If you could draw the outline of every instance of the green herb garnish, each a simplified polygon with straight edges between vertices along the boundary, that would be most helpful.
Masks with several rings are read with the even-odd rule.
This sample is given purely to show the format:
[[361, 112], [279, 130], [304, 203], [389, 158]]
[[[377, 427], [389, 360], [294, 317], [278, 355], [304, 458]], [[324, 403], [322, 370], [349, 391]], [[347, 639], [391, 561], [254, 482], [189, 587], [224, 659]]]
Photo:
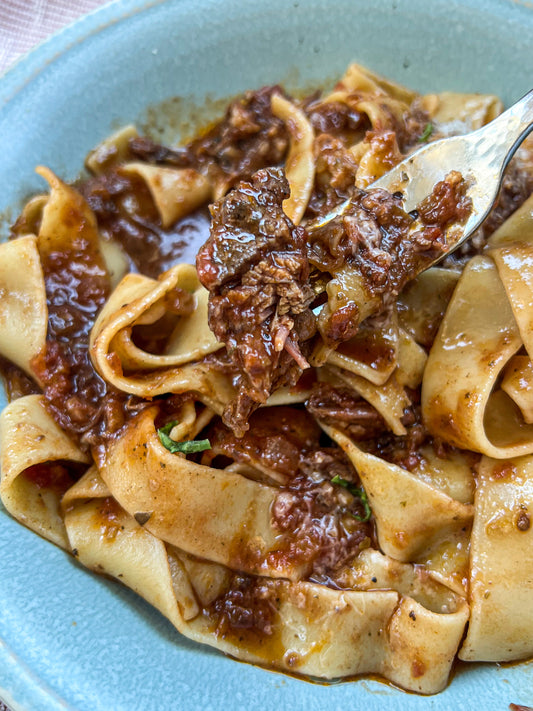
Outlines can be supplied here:
[[434, 127], [432, 123], [427, 123], [421, 135], [418, 140], [420, 143], [427, 142], [427, 141], [433, 133]]
[[364, 489], [356, 487], [349, 481], [337, 475], [331, 479], [331, 483], [339, 485], [346, 489], [351, 495], [360, 500], [364, 510], [364, 516], [359, 516], [358, 514], [350, 513], [357, 520], [361, 522], [367, 522], [370, 518], [372, 514], [367, 495]]
[[161, 443], [166, 449], [172, 453], [182, 453], [187, 454], [205, 451], [212, 448], [208, 439], [178, 442], [172, 439], [169, 435], [171, 431], [178, 423], [176, 420], [167, 424], [163, 427], [157, 430], [158, 436]]

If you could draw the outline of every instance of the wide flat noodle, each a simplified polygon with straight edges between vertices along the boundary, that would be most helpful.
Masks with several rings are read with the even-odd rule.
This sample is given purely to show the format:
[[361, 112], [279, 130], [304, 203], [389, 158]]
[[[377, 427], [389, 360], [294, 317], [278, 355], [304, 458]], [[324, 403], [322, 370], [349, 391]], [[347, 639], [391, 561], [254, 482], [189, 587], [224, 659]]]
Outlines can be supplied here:
[[[69, 543], [77, 559], [85, 566], [99, 573], [105, 573], [114, 577], [140, 595], [169, 619], [175, 626], [180, 626], [181, 622], [197, 615], [199, 610], [195, 596], [181, 562], [166, 549], [165, 543], [149, 533], [132, 517], [125, 512], [110, 495], [105, 493], [105, 487], [94, 467], [86, 475], [89, 481], [82, 480], [70, 490], [64, 502], [65, 522]], [[86, 496], [92, 488], [94, 497]]]
[[459, 273], [451, 270], [437, 267], [433, 267], [420, 274], [406, 285], [400, 294], [398, 300], [398, 314], [400, 327], [404, 329], [420, 344], [427, 347], [431, 347], [438, 326], [443, 317], [459, 278]]
[[379, 543], [382, 550], [391, 557], [402, 562], [411, 561], [425, 554], [437, 543], [470, 522], [473, 514], [472, 506], [456, 501], [438, 489], [398, 466], [361, 450], [346, 436], [334, 428], [323, 426], [328, 435], [342, 447], [357, 471], [368, 497], [376, 522]]
[[501, 281], [493, 263], [489, 258], [477, 257], [469, 262], [459, 281], [429, 356], [424, 375], [422, 393], [422, 409], [424, 420], [429, 431], [456, 446], [499, 458], [521, 455], [533, 451], [533, 426], [524, 422], [511, 399], [500, 390], [492, 392], [503, 369], [522, 344], [521, 338]]
[[527, 658], [533, 654], [533, 525], [533, 457], [526, 456], [502, 462], [484, 456], [479, 469], [475, 503], [475, 515], [471, 541], [470, 603], [471, 613], [467, 637], [459, 653], [460, 658], [469, 661], [508, 661]]
[[0, 496], [5, 507], [17, 520], [57, 545], [68, 549], [67, 541], [60, 509], [60, 499], [71, 483], [52, 481], [49, 486], [39, 477], [29, 477], [25, 475], [31, 467], [60, 461], [84, 464], [89, 463], [89, 458], [81, 452], [58, 426], [46, 411], [43, 396], [31, 395], [16, 400], [9, 404], [0, 415]]
[[[327, 338], [327, 334], [331, 317], [338, 310], [344, 307], [348, 303], [355, 303], [359, 310], [354, 318], [354, 326], [359, 324], [370, 315], [378, 310], [379, 304], [379, 297], [371, 294], [365, 287], [364, 280], [361, 274], [348, 264], [336, 270], [332, 279], [327, 282], [326, 291], [328, 300], [319, 313], [317, 323], [319, 331]], [[333, 349], [322, 343], [316, 347], [311, 360], [312, 364], [319, 366], [324, 364]]]
[[59, 179], [51, 170], [45, 167], [39, 166], [35, 171], [49, 183], [51, 189], [49, 197], [43, 209], [38, 236], [38, 249], [41, 257], [45, 258], [56, 251], [61, 251], [66, 248], [77, 250], [85, 250], [90, 249], [99, 252], [99, 236], [96, 218], [86, 201], [79, 192]]
[[356, 335], [350, 340], [340, 344], [336, 350], [330, 352], [327, 357], [328, 364], [337, 366], [362, 377], [377, 385], [384, 384], [396, 368], [398, 359], [399, 335], [396, 312], [385, 317], [363, 321]]
[[[197, 360], [221, 348], [207, 324], [207, 306], [208, 292], [199, 282], [195, 268], [186, 264], [180, 264], [163, 273], [157, 281], [138, 274], [128, 274], [113, 293], [102, 310], [91, 332], [91, 349], [93, 360], [103, 376], [110, 379], [113, 371], [108, 362], [120, 360], [122, 371], [139, 371], [178, 365]], [[164, 354], [154, 354], [138, 348], [132, 339], [132, 329], [136, 326], [156, 323], [167, 311], [165, 300], [177, 287], [193, 295], [194, 307], [192, 314], [181, 318], [168, 340]]]
[[367, 92], [379, 94], [387, 94], [393, 98], [406, 104], [410, 104], [417, 96], [416, 92], [384, 77], [357, 63], [351, 63], [348, 67], [345, 73], [337, 85], [337, 89], [353, 92]]
[[283, 209], [286, 215], [298, 226], [305, 212], [313, 188], [315, 172], [315, 162], [313, 151], [314, 131], [307, 117], [303, 111], [278, 93], [273, 93], [271, 100], [272, 113], [286, 123], [291, 139], [290, 147], [285, 164], [285, 172], [290, 188], [290, 197], [283, 202]]
[[442, 92], [437, 94], [429, 94], [422, 97], [420, 102], [422, 107], [427, 111], [433, 121], [437, 123], [439, 131], [449, 135], [469, 132], [479, 128], [488, 123], [501, 114], [504, 108], [500, 99], [493, 95], [471, 94], [452, 92]]
[[421, 554], [414, 562], [421, 567], [431, 579], [441, 583], [459, 595], [466, 596], [469, 588], [469, 562], [471, 525], [464, 525], [463, 527], [447, 533], [447, 535]]
[[[95, 473], [91, 472], [76, 494], [70, 494], [65, 519], [70, 542], [79, 561], [93, 570], [113, 576], [137, 592], [163, 613], [182, 634], [196, 641], [213, 646], [242, 660], [270, 665], [281, 670], [329, 679], [366, 673], [380, 674], [407, 689], [424, 693], [435, 693], [444, 688], [469, 611], [463, 600], [433, 583], [419, 591], [416, 572], [406, 565], [400, 576], [380, 559], [366, 558], [367, 565], [388, 590], [334, 590], [312, 583], [260, 578], [248, 583], [264, 599], [275, 601], [268, 628], [261, 632], [243, 628], [232, 632], [224, 627], [223, 619], [213, 603], [223, 601], [233, 579], [231, 572], [223, 566], [193, 557], [155, 537], [124, 511], [99, 485]], [[86, 500], [86, 494], [97, 487], [100, 495]]]
[[491, 248], [489, 253], [496, 265], [510, 304], [524, 345], [530, 357], [533, 358], [533, 309], [531, 303], [531, 295], [533, 291], [533, 194], [510, 219], [498, 230], [492, 235], [489, 243]]
[[117, 242], [113, 240], [101, 238], [99, 242], [100, 252], [104, 261], [109, 277], [111, 288], [115, 289], [122, 279], [129, 271], [129, 258], [123, 247]]
[[[352, 147], [351, 152], [359, 164], [356, 172], [355, 185], [359, 188], [364, 189], [380, 178], [399, 163], [404, 157], [400, 151], [397, 141], [396, 134], [393, 130], [390, 130], [368, 136], [365, 140]], [[380, 125], [381, 114], [370, 109], [374, 106], [374, 101], [359, 102], [357, 110], [364, 110], [370, 117], [373, 125]]]
[[515, 403], [518, 407], [525, 422], [529, 424], [533, 423], [533, 363], [529, 356], [518, 355], [511, 358], [504, 372], [501, 383], [501, 388]]
[[426, 351], [420, 346], [410, 334], [401, 328], [399, 328], [398, 364], [395, 375], [399, 385], [411, 388], [416, 388], [421, 384], [427, 359]]
[[495, 248], [512, 245], [517, 243], [524, 242], [531, 243], [533, 240], [533, 194], [510, 216], [503, 223], [491, 236], [488, 241], [489, 247]]
[[322, 379], [347, 387], [355, 391], [375, 408], [383, 418], [392, 432], [398, 436], [406, 435], [406, 430], [401, 421], [405, 410], [411, 403], [404, 389], [399, 383], [394, 373], [383, 385], [377, 386], [362, 377], [335, 367], [329, 366], [320, 373]]
[[197, 464], [166, 450], [159, 441], [154, 424], [155, 408], [141, 414], [130, 422], [120, 439], [108, 446], [104, 463], [101, 467], [102, 477], [121, 506], [132, 515], [145, 513], [148, 517], [145, 526], [153, 534], [191, 554], [250, 573], [297, 579], [305, 575], [307, 564], [289, 560], [282, 550], [284, 538], [272, 525], [270, 512], [278, 492], [275, 488], [263, 485], [227, 470], [219, 470]]
[[14, 236], [21, 237], [31, 234], [37, 234], [40, 226], [43, 210], [49, 198], [49, 194], [38, 194], [31, 198], [24, 206], [18, 218], [12, 228]]
[[[87, 203], [78, 192], [58, 179], [50, 170], [41, 167], [37, 171], [50, 182], [51, 189], [50, 194], [37, 195], [26, 204], [13, 229], [16, 234], [21, 235], [15, 242], [16, 243], [27, 234], [34, 233], [39, 235], [38, 242], [39, 252], [44, 258], [55, 250], [69, 249], [86, 250], [85, 239], [97, 255], [99, 251], [113, 287], [117, 284], [129, 268], [129, 258], [119, 243], [112, 240], [103, 239], [99, 234], [95, 217]], [[67, 225], [63, 224], [65, 219], [72, 221]]]
[[432, 445], [426, 445], [419, 448], [418, 452], [421, 456], [420, 461], [413, 470], [419, 477], [442, 491], [452, 498], [463, 503], [473, 504], [475, 488], [475, 479], [473, 471], [473, 464], [478, 460], [470, 453], [454, 449], [446, 452], [446, 456], [438, 456]]
[[37, 239], [33, 234], [0, 244], [0, 354], [17, 365], [29, 375], [33, 376], [31, 362], [45, 347], [48, 317], [44, 280], [37, 244]]
[[[159, 394], [190, 391], [201, 393], [216, 412], [221, 412], [234, 395], [234, 389], [230, 379], [221, 372], [217, 372], [203, 363], [201, 358], [223, 347], [216, 340], [207, 324], [207, 292], [200, 284], [193, 266], [183, 264], [173, 267], [156, 280], [137, 274], [128, 274], [113, 292], [99, 315], [91, 332], [91, 355], [95, 368], [103, 378], [122, 391], [149, 398]], [[177, 287], [194, 294], [195, 308], [191, 315], [181, 317], [173, 333], [169, 336], [165, 352], [160, 354], [149, 353], [137, 347], [131, 337], [134, 326], [154, 323], [164, 315], [166, 310], [165, 299]]]
[[120, 171], [127, 174], [139, 176], [146, 184], [157, 208], [164, 228], [168, 228], [181, 218], [189, 214], [197, 208], [208, 202], [212, 194], [212, 188], [208, 179], [196, 170], [189, 168], [178, 169], [158, 166], [140, 162], [133, 162], [121, 166]]
[[87, 155], [85, 162], [86, 168], [95, 175], [99, 175], [107, 171], [111, 167], [125, 161], [130, 156], [129, 147], [129, 143], [130, 139], [138, 137], [138, 133], [136, 128], [133, 124], [128, 124], [107, 137]]

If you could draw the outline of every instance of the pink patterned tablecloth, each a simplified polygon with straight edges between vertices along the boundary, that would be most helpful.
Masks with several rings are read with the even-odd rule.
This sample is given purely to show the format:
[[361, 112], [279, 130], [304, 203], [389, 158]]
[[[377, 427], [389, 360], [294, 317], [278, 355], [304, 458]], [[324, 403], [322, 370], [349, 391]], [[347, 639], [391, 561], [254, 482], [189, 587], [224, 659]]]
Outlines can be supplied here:
[[4, 71], [20, 57], [62, 27], [71, 23], [79, 17], [110, 1], [108, 0], [0, 0], [0, 74]]

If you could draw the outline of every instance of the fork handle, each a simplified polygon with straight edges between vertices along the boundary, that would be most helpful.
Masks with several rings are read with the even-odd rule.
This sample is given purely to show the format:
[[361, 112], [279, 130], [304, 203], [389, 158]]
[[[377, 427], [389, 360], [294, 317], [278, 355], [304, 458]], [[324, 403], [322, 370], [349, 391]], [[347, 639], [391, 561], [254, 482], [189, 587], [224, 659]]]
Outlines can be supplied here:
[[498, 164], [498, 168], [503, 172], [517, 149], [529, 133], [533, 132], [533, 90], [531, 90], [514, 105], [488, 124], [476, 131], [479, 137], [488, 140], [492, 152], [495, 145], [500, 146]]

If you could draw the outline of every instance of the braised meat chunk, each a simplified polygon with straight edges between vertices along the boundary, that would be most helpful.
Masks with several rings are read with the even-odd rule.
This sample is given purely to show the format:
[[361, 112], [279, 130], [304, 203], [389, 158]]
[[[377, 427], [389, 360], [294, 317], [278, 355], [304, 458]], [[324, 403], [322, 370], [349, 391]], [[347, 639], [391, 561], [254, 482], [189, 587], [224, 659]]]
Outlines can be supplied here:
[[212, 207], [212, 223], [210, 237], [197, 255], [197, 267], [200, 280], [210, 292], [209, 307], [209, 324], [216, 337], [225, 344], [239, 374], [236, 380], [238, 395], [224, 413], [223, 421], [239, 435], [248, 429], [247, 419], [251, 412], [266, 401], [273, 390], [284, 385], [293, 385], [307, 366], [303, 345], [315, 331], [314, 317], [309, 308], [313, 295], [309, 282], [309, 270], [304, 229], [294, 226], [283, 212], [282, 203], [289, 195], [288, 184], [281, 169], [272, 168], [258, 171], [249, 182], [244, 182]]
[[241, 180], [250, 178], [257, 170], [282, 163], [288, 149], [288, 134], [284, 122], [272, 113], [271, 98], [274, 93], [285, 94], [279, 85], [247, 92], [230, 104], [223, 119], [214, 124], [207, 132], [199, 136], [183, 147], [172, 149], [156, 144], [145, 137], [131, 139], [130, 150], [137, 157], [149, 162], [170, 165], [182, 168], [191, 167], [206, 175], [213, 184], [215, 197], [220, 197]]
[[345, 388], [338, 388], [326, 383], [316, 383], [312, 389], [311, 395], [306, 405], [308, 411], [318, 420], [343, 431], [355, 441], [366, 440], [379, 436], [387, 429], [386, 424], [381, 416], [370, 403], [356, 393]]
[[444, 180], [436, 184], [431, 194], [409, 213], [404, 210], [402, 193], [391, 193], [381, 188], [356, 189], [351, 198], [351, 203], [344, 213], [313, 230], [309, 229], [310, 236], [309, 259], [312, 266], [332, 277], [328, 290], [328, 303], [319, 318], [318, 325], [322, 337], [328, 347], [333, 348], [355, 336], [360, 322], [372, 314], [379, 313], [393, 303], [406, 283], [430, 265], [446, 248], [446, 229], [451, 223], [463, 221], [471, 211], [471, 201], [466, 194], [467, 184], [459, 173], [451, 172]]

